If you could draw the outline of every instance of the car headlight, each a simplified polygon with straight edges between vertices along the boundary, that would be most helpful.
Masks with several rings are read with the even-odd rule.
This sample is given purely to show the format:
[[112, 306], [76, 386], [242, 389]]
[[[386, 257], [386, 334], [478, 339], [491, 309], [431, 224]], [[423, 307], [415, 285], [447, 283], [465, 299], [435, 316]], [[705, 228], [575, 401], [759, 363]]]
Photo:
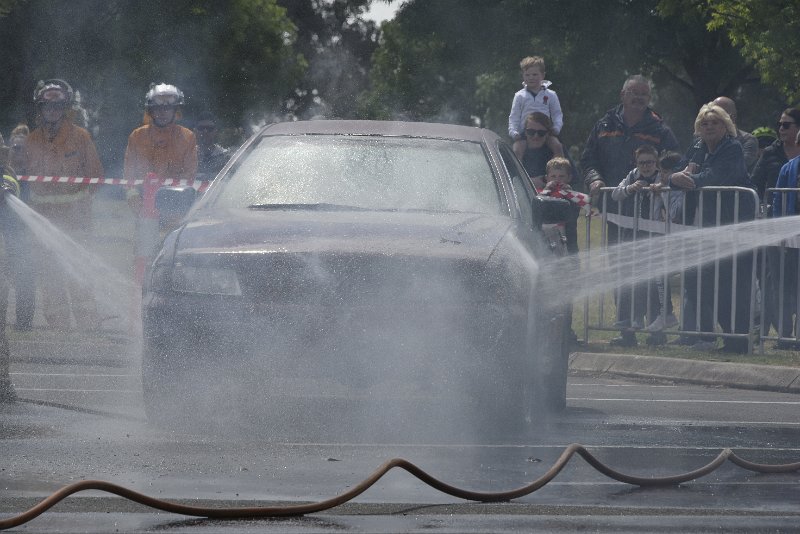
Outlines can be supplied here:
[[172, 290], [189, 293], [240, 296], [241, 290], [236, 272], [232, 269], [222, 268], [188, 266], [176, 262], [172, 275]]

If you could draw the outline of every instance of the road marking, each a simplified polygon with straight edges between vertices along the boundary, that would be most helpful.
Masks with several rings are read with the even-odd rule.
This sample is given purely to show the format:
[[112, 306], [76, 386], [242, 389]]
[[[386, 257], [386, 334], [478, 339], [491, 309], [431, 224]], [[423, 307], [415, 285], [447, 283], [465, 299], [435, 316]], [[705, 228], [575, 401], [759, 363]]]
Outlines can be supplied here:
[[89, 392], [99, 392], [122, 393], [141, 393], [141, 390], [130, 390], [108, 389], [58, 389], [36, 388], [20, 388], [15, 386], [15, 390], [18, 392], [82, 392], [80, 393]]
[[633, 387], [656, 388], [678, 388], [678, 385], [657, 385], [635, 384], [615, 384], [593, 383], [569, 383], [569, 386], [596, 387]]
[[567, 401], [591, 401], [595, 402], [599, 401], [612, 402], [640, 402], [663, 403], [696, 403], [719, 404], [755, 404], [778, 405], [800, 405], [800, 401], [753, 401], [725, 400], [707, 400], [699, 399], [695, 400], [687, 399], [647, 399], [625, 398], [607, 398], [585, 397], [567, 397]]
[[70, 373], [41, 373], [19, 372], [11, 372], [10, 375], [23, 376], [43, 376], [66, 377], [105, 377], [118, 378], [137, 377], [140, 375], [126, 374], [102, 374]]

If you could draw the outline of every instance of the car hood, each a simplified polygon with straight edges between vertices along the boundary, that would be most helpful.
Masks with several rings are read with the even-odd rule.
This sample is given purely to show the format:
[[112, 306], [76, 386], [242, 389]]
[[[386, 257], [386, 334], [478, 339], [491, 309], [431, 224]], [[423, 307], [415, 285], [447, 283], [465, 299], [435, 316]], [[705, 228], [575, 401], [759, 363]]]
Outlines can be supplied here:
[[398, 255], [456, 258], [468, 258], [473, 261], [487, 261], [513, 223], [507, 216], [465, 213], [387, 212], [288, 210], [263, 211], [229, 209], [193, 219], [182, 227], [175, 252], [180, 255], [187, 253], [203, 254], [228, 253], [330, 253]]

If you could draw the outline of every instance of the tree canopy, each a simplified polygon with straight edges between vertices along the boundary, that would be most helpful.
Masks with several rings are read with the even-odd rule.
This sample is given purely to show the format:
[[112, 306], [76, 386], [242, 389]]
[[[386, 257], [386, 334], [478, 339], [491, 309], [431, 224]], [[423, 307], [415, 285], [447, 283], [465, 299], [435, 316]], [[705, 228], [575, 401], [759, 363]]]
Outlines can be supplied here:
[[792, 53], [799, 41], [800, 6], [768, 0], [598, 0], [485, 0], [481, 2], [410, 0], [398, 4], [397, 16], [379, 27], [363, 16], [372, 0], [173, 0], [169, 3], [158, 0], [0, 0], [0, 61], [6, 75], [1, 90], [0, 126], [5, 133], [18, 122], [33, 124], [32, 89], [39, 78], [66, 78], [80, 93], [92, 132], [110, 173], [119, 165], [128, 133], [141, 123], [144, 95], [150, 83], [174, 83], [187, 94], [186, 118], [210, 108], [225, 124], [248, 130], [265, 122], [309, 117], [394, 118], [480, 124], [504, 134], [513, 93], [521, 87], [520, 58], [530, 55], [542, 55], [566, 115], [562, 136], [568, 145], [579, 145], [601, 113], [618, 103], [621, 86], [628, 74], [643, 73], [655, 80], [654, 105], [686, 144], [697, 107], [721, 94], [739, 101], [739, 124], [746, 129], [772, 123], [780, 110], [800, 98], [800, 60]]

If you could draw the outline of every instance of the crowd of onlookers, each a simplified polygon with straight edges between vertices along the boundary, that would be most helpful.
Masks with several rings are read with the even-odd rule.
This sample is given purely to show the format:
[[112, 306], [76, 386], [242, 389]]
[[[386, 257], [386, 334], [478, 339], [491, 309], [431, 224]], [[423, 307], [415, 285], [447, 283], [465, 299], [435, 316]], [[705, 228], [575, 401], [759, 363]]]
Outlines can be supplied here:
[[[795, 193], [771, 191], [776, 188], [797, 188], [800, 150], [800, 109], [790, 108], [783, 110], [775, 130], [763, 126], [750, 133], [737, 128], [736, 102], [723, 95], [702, 106], [695, 119], [692, 145], [683, 152], [672, 130], [650, 106], [652, 82], [640, 74], [628, 77], [621, 88], [620, 103], [606, 112], [589, 133], [577, 166], [556, 137], [565, 120], [557, 95], [545, 78], [545, 66], [542, 57], [527, 57], [520, 62], [524, 88], [514, 94], [507, 129], [519, 157], [543, 195], [557, 189], [585, 187], [597, 208], [621, 215], [706, 227], [753, 220], [764, 205], [768, 214], [774, 217], [799, 214]], [[636, 346], [638, 331], [648, 332], [647, 344], [658, 345], [668, 342], [663, 330], [677, 326], [685, 333], [670, 343], [690, 346], [698, 350], [711, 350], [717, 347], [717, 328], [730, 336], [723, 336], [722, 351], [740, 353], [748, 351], [752, 286], [758, 274], [753, 272], [753, 252], [745, 252], [684, 273], [680, 321], [674, 313], [668, 279], [633, 285], [621, 284], [615, 295], [619, 336], [610, 341], [615, 346]], [[780, 255], [775, 248], [767, 251], [767, 275], [760, 282], [765, 305], [765, 324], [778, 330], [777, 348], [798, 348], [790, 338], [796, 336], [798, 260], [796, 248]], [[608, 221], [606, 235], [609, 244], [644, 237], [648, 234]], [[549, 174], [548, 161], [563, 161], [570, 170], [558, 185]], [[578, 245], [568, 231], [567, 238], [575, 251]]]

